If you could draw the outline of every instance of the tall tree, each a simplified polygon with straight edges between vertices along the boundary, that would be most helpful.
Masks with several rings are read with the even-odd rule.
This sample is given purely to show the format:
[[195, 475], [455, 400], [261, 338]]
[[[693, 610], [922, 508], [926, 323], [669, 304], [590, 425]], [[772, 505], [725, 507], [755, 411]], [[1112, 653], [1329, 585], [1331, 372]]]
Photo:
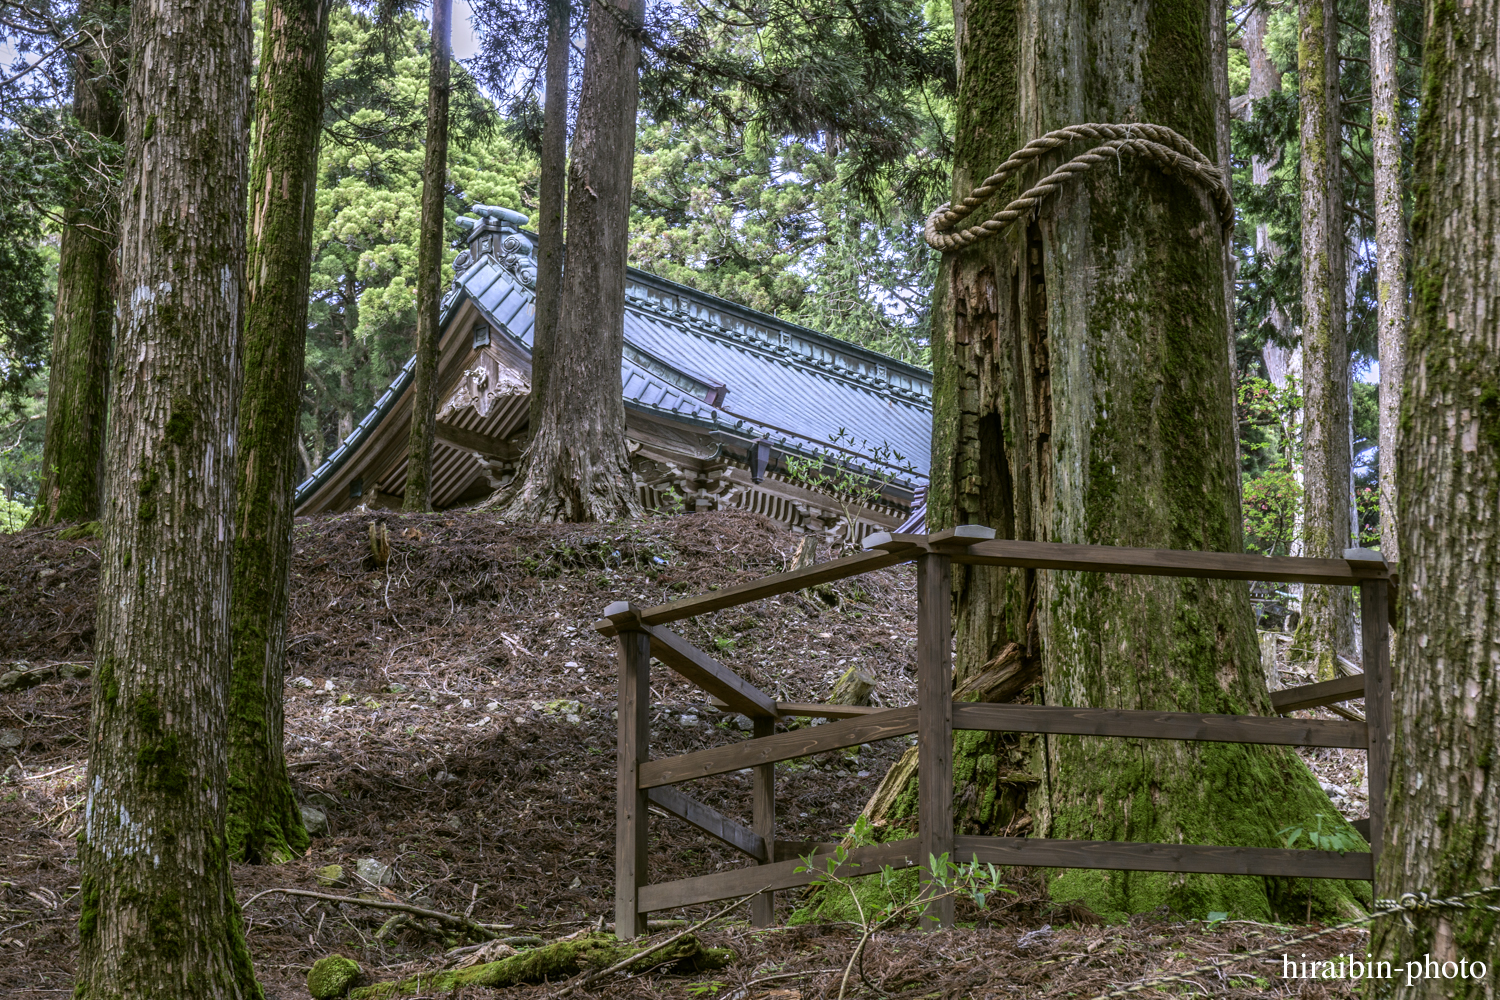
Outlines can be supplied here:
[[[1170, 176], [1126, 149], [1041, 202], [1002, 234], [945, 254], [936, 291], [934, 451], [928, 529], [978, 521], [1008, 539], [1242, 552], [1222, 244], [1228, 235], [1221, 169], [1211, 164]], [[1088, 122], [1146, 122], [1174, 129], [1200, 151], [1218, 148], [1211, 27], [1225, 12], [1214, 0], [1142, 7], [1131, 0], [970, 0], [957, 9], [960, 77], [953, 194], [956, 202], [1037, 133]], [[1244, 585], [1161, 578], [968, 569], [955, 575], [962, 672], [1017, 653], [1038, 659], [1047, 704], [1266, 715], [1270, 709]], [[1314, 777], [1289, 748], [1049, 737], [1041, 750], [1014, 743], [986, 757], [959, 738], [954, 766], [994, 799], [1041, 776], [1024, 803], [1037, 834], [1066, 838], [1276, 846], [1276, 830], [1328, 806]], [[1326, 914], [1355, 912], [1357, 888], [1349, 884], [1219, 876], [1063, 871], [1050, 881], [1052, 895], [1116, 915], [1168, 905], [1180, 913], [1220, 909], [1248, 916], [1315, 909]], [[1099, 143], [1090, 139], [1030, 163], [960, 228], [987, 216], [1074, 153]], [[1021, 821], [1015, 814], [988, 817], [992, 830]]]
[[[1500, 10], [1497, 0], [1479, 0], [1467, 5], [1428, 3], [1421, 110], [1414, 155], [1415, 201], [1412, 222], [1412, 323], [1398, 451], [1401, 625], [1394, 662], [1395, 735], [1384, 847], [1375, 885], [1382, 898], [1423, 890], [1444, 897], [1495, 884], [1500, 862], [1500, 671], [1500, 536], [1494, 525], [1500, 478], [1500, 326], [1493, 303], [1500, 276], [1493, 249], [1500, 237], [1500, 167], [1493, 154], [1493, 136], [1500, 127], [1500, 56], [1493, 41]], [[1371, 942], [1378, 957], [1397, 961], [1485, 962], [1487, 978], [1425, 978], [1397, 990], [1398, 997], [1490, 998], [1500, 953], [1496, 914], [1477, 910], [1414, 911], [1407, 920], [1389, 917], [1376, 924]]]
[[560, 309], [563, 268], [564, 202], [566, 181], [569, 56], [571, 45], [571, 6], [569, 0], [548, 0], [545, 78], [538, 201], [537, 278], [533, 335], [529, 424], [537, 427], [543, 422], [544, 389]]
[[234, 535], [235, 439], [243, 310], [251, 25], [249, 4], [211, 5], [184, 0], [134, 0], [131, 33], [134, 50], [151, 71], [131, 74], [125, 93], [127, 144], [120, 232], [120, 311], [110, 412], [89, 747], [88, 798], [79, 849], [82, 879], [77, 997], [259, 998], [223, 843], [227, 780], [227, 700], [230, 676], [230, 558]]
[[290, 785], [283, 750], [283, 699], [293, 497], [297, 464], [295, 441], [303, 382], [311, 250], [330, 0], [270, 0], [266, 3], [250, 192], [251, 200], [244, 342], [245, 374], [239, 412], [239, 451], [232, 615], [233, 661], [229, 718], [229, 791], [226, 836], [231, 858], [252, 863], [287, 860], [309, 843]]
[[[93, 521], [99, 517], [110, 343], [114, 316], [118, 189], [97, 179], [78, 185], [65, 211], [59, 251], [57, 296], [53, 317], [53, 337], [41, 485], [31, 523], [44, 525], [60, 521]], [[120, 88], [124, 74], [124, 34], [130, 3], [108, 0], [84, 0], [77, 15], [90, 40], [73, 58], [73, 113], [79, 125], [91, 134], [116, 143], [125, 138]]]
[[1397, 509], [1397, 438], [1406, 349], [1406, 234], [1402, 177], [1402, 150], [1399, 99], [1399, 61], [1394, 0], [1369, 0], [1369, 60], [1372, 95], [1371, 126], [1373, 153], [1373, 177], [1376, 227], [1378, 315], [1377, 322], [1378, 355], [1380, 364], [1379, 469], [1381, 524], [1380, 548], [1388, 562], [1399, 562], [1399, 534], [1394, 513]]
[[416, 362], [412, 392], [413, 408], [408, 444], [407, 476], [403, 507], [407, 511], [431, 510], [432, 470], [435, 424], [436, 372], [445, 223], [444, 206], [447, 187], [452, 0], [433, 0], [431, 19], [431, 47], [417, 283], [417, 321], [415, 341]]
[[641, 5], [631, 0], [593, 0], [589, 13], [583, 78], [568, 179], [567, 218], [570, 240], [564, 270], [557, 329], [548, 362], [540, 413], [532, 428], [532, 440], [515, 485], [500, 499], [507, 517], [519, 520], [606, 521], [641, 513], [625, 445], [624, 409], [620, 386], [629, 213], [639, 87]]
[[[1299, 11], [1299, 60], [1301, 139], [1301, 208], [1303, 399], [1304, 555], [1317, 558], [1338, 558], [1351, 543], [1350, 364], [1345, 321], [1345, 290], [1341, 119], [1337, 18], [1333, 0], [1301, 0]], [[1320, 679], [1336, 677], [1336, 657], [1354, 654], [1352, 597], [1347, 587], [1304, 587], [1301, 619], [1291, 648], [1301, 658], [1314, 663]]]

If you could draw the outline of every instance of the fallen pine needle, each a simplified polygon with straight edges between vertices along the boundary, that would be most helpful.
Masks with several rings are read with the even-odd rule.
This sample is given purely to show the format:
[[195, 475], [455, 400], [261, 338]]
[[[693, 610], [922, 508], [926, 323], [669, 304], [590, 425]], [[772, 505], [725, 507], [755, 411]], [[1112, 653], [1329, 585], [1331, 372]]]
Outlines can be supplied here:
[[712, 915], [692, 925], [654, 945], [630, 956], [606, 968], [580, 977], [559, 991], [548, 996], [545, 1000], [559, 1000], [578, 989], [584, 988], [612, 973], [622, 970], [663, 949], [684, 937], [718, 920], [743, 904], [768, 890], [763, 889], [736, 900]]
[[263, 896], [274, 893], [304, 897], [349, 904], [357, 906], [403, 912], [438, 920], [459, 926], [488, 935], [493, 940], [498, 930], [512, 929], [513, 925], [493, 924], [482, 924], [466, 918], [405, 903], [381, 900], [370, 900], [291, 888], [273, 888], [257, 893], [240, 906], [244, 909]]

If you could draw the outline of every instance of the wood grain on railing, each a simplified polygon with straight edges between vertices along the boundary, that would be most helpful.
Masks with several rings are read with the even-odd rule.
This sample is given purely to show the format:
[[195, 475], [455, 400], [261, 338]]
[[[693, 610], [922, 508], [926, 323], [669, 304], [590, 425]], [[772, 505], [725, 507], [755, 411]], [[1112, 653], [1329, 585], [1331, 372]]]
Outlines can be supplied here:
[[650, 788], [805, 756], [816, 753], [909, 734], [916, 730], [917, 709], [913, 706], [886, 710], [859, 718], [805, 728], [670, 758], [645, 762], [639, 768], [640, 788]]
[[954, 727], [960, 729], [1259, 744], [1363, 749], [1368, 743], [1366, 724], [1352, 721], [1292, 719], [1283, 718], [1028, 705], [965, 703], [954, 706]]
[[1116, 842], [968, 836], [956, 837], [952, 861], [962, 864], [972, 860], [999, 865], [1269, 876], [1368, 880], [1372, 877], [1372, 854], [1363, 852], [1340, 853], [1310, 850]]
[[646, 792], [648, 799], [669, 813], [691, 824], [757, 861], [769, 860], [765, 841], [762, 836], [716, 810], [669, 787], [653, 787]]
[[[641, 913], [671, 909], [701, 903], [735, 898], [765, 889], [783, 889], [807, 885], [827, 869], [825, 865], [817, 865], [817, 871], [796, 871], [805, 865], [799, 858], [768, 865], [752, 866], [691, 878], [641, 887], [638, 894]], [[918, 847], [916, 837], [892, 843], [852, 850], [848, 861], [837, 870], [842, 877], [877, 873], [883, 866], [906, 867], [918, 864]]]
[[1270, 692], [1272, 707], [1282, 713], [1331, 705], [1365, 696], [1365, 677], [1361, 674], [1337, 679]]

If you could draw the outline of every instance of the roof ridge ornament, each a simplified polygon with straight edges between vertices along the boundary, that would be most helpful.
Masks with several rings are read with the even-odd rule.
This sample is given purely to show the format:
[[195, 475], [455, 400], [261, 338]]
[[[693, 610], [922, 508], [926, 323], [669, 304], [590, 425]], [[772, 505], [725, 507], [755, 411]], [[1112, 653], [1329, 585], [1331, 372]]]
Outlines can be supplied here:
[[466, 247], [454, 260], [454, 286], [466, 270], [487, 256], [525, 288], [535, 291], [537, 271], [536, 248], [520, 228], [529, 222], [529, 216], [500, 206], [476, 204], [470, 210], [478, 217], [460, 216], [454, 221], [462, 229], [467, 230]]

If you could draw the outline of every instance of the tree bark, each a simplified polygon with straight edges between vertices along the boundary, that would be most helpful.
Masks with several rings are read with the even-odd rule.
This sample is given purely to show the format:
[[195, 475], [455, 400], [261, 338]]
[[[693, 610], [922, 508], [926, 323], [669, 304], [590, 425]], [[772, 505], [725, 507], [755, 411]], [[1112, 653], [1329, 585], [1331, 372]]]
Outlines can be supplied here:
[[443, 243], [450, 84], [451, 26], [452, 0], [433, 0], [431, 28], [432, 48], [430, 64], [417, 288], [417, 320], [412, 415], [408, 447], [408, 464], [403, 509], [409, 511], [430, 511], [435, 423], [436, 380]]
[[533, 339], [529, 422], [532, 427], [540, 426], [550, 357], [558, 320], [563, 269], [564, 205], [566, 170], [567, 108], [571, 40], [569, 0], [549, 0], [542, 138], [539, 185], [537, 275]]
[[[118, 192], [101, 184], [86, 184], [66, 208], [60, 243], [41, 483], [31, 525], [47, 525], [62, 521], [93, 521], [99, 518], [110, 346], [114, 316], [116, 269], [114, 254], [118, 240]], [[82, 48], [74, 59], [74, 116], [85, 130], [116, 142], [124, 140], [124, 121], [119, 90], [124, 73], [122, 18], [128, 16], [129, 4], [100, 0], [85, 0], [77, 15], [104, 44]]]
[[[1247, 11], [1244, 30], [1245, 50], [1250, 71], [1248, 93], [1251, 103], [1249, 114], [1253, 114], [1254, 102], [1281, 90], [1281, 71], [1272, 61], [1265, 47], [1265, 37], [1268, 29], [1269, 13], [1265, 7], [1255, 4]], [[1270, 239], [1268, 224], [1261, 223], [1257, 225], [1255, 246], [1257, 252], [1274, 258], [1279, 258], [1283, 249]], [[1269, 183], [1275, 162], [1254, 156], [1251, 163], [1251, 180], [1254, 185], [1261, 186]], [[1288, 319], [1279, 305], [1273, 305], [1269, 321], [1279, 333], [1285, 333]], [[1283, 350], [1278, 346], [1274, 346], [1274, 350]], [[1272, 372], [1272, 381], [1277, 382]]]
[[[1500, 13], [1498, 0], [1477, 0], [1469, 5], [1428, 4], [1421, 111], [1415, 150], [1412, 325], [1398, 452], [1401, 624], [1393, 666], [1395, 735], [1384, 849], [1376, 876], [1382, 898], [1417, 890], [1447, 896], [1494, 884], [1500, 864], [1500, 767], [1500, 672], [1500, 539], [1495, 520], [1500, 471], [1500, 330], [1492, 300], [1499, 278], [1493, 249], [1500, 236], [1500, 174], [1492, 138], [1500, 124], [1500, 59], [1494, 44]], [[1400, 917], [1383, 919], [1374, 926], [1372, 943], [1376, 956], [1402, 964], [1414, 960], [1486, 962], [1487, 978], [1399, 980], [1397, 997], [1491, 998], [1500, 949], [1494, 913], [1467, 910], [1411, 913], [1411, 933]]]
[[226, 838], [231, 859], [253, 863], [287, 861], [309, 843], [292, 791], [283, 753], [283, 690], [293, 505], [297, 461], [296, 436], [303, 382], [318, 148], [329, 14], [329, 0], [270, 0], [266, 6], [254, 152], [251, 173], [251, 217], [244, 344], [245, 372], [239, 417], [239, 451], [232, 619], [233, 659], [229, 716], [229, 788]]
[[1370, 66], [1372, 90], [1372, 134], [1376, 229], [1378, 318], [1378, 355], [1380, 364], [1379, 421], [1380, 549], [1389, 563], [1399, 562], [1399, 536], [1395, 515], [1398, 508], [1396, 454], [1406, 347], [1406, 234], [1401, 174], [1401, 149], [1397, 46], [1394, 0], [1370, 0]]
[[[928, 512], [933, 528], [964, 521], [989, 523], [1001, 538], [1232, 552], [1242, 551], [1235, 431], [1232, 412], [1223, 226], [1208, 192], [1127, 157], [1053, 194], [1034, 217], [962, 252], [945, 254], [936, 291], [934, 351], [934, 461]], [[969, 570], [957, 584], [961, 683], [985, 659], [1022, 679], [1040, 662], [1044, 701], [1057, 705], [1256, 714], [1270, 713], [1247, 591], [1243, 584], [1096, 574]], [[1223, 9], [1211, 0], [1145, 8], [1128, 0], [969, 0], [962, 20], [954, 192], [957, 201], [1022, 143], [1049, 130], [1086, 122], [1151, 122], [1173, 128], [1210, 154], [1220, 147], [1212, 21]], [[955, 771], [989, 812], [983, 823], [1003, 828], [1026, 808], [1038, 835], [1067, 838], [1277, 847], [1275, 830], [1330, 807], [1310, 772], [1288, 748], [1051, 737], [1025, 746], [955, 748]], [[1219, 908], [1248, 918], [1304, 912], [1310, 892], [1320, 914], [1353, 913], [1357, 889], [1350, 885], [1241, 877], [1062, 871], [1051, 880], [1051, 894], [1114, 916], [1166, 906], [1185, 914]], [[1056, 153], [996, 195], [1001, 204], [1058, 164]]]
[[86, 813], [79, 849], [82, 880], [77, 997], [258, 998], [224, 846], [224, 805], [227, 791], [226, 702], [230, 676], [230, 554], [234, 535], [235, 439], [244, 271], [251, 26], [249, 5], [206, 5], [178, 0], [135, 0], [131, 35], [136, 58], [150, 70], [132, 74], [126, 92], [127, 143], [120, 234], [120, 311], [108, 442]]
[[588, 522], [640, 516], [641, 510], [629, 467], [620, 376], [629, 216], [639, 85], [641, 3], [629, 0], [593, 0], [589, 17], [583, 79], [569, 173], [567, 214], [569, 238], [557, 327], [530, 447], [515, 485], [501, 501], [507, 519]]
[[[1337, 559], [1351, 543], [1351, 413], [1349, 359], [1345, 318], [1345, 285], [1340, 110], [1338, 79], [1337, 26], [1332, 0], [1301, 0], [1299, 15], [1299, 66], [1300, 86], [1303, 390], [1304, 556]], [[1296, 658], [1313, 663], [1320, 680], [1336, 677], [1336, 655], [1354, 656], [1352, 596], [1348, 588], [1306, 586], [1303, 591], [1302, 614], [1291, 648]]]

